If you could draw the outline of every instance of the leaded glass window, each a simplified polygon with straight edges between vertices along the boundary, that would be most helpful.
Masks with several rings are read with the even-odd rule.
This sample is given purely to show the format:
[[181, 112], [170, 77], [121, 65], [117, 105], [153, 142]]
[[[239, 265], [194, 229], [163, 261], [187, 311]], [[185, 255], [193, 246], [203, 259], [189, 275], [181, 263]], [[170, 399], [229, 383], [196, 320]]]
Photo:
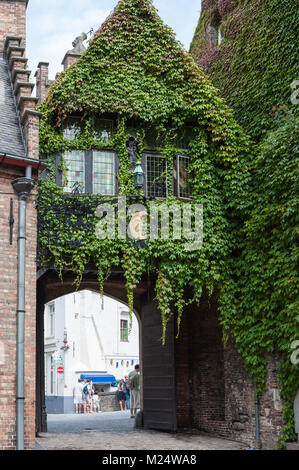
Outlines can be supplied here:
[[107, 142], [111, 139], [113, 132], [113, 122], [112, 120], [95, 118], [93, 125], [93, 130], [94, 138], [97, 139], [101, 140], [103, 142]]
[[64, 126], [63, 133], [64, 138], [67, 140], [74, 140], [79, 137], [82, 131], [82, 123], [80, 119], [80, 118], [73, 117], [69, 117], [66, 122]]
[[85, 192], [85, 152], [78, 150], [69, 151], [64, 153], [64, 158], [66, 165], [66, 171], [64, 179], [64, 188], [65, 192], [72, 192], [76, 186], [80, 192]]
[[92, 173], [93, 187], [93, 193], [97, 194], [106, 195], [115, 195], [115, 156], [114, 152], [102, 151], [93, 151], [93, 169]]
[[148, 197], [166, 197], [168, 192], [167, 189], [167, 162], [165, 158], [160, 155], [150, 154], [145, 154], [146, 166], [146, 192]]

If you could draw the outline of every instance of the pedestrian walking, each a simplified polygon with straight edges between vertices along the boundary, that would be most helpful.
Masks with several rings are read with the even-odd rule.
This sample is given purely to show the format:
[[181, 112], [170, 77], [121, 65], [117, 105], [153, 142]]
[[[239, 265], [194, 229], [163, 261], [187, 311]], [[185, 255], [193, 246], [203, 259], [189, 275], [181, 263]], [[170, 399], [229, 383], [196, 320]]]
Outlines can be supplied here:
[[83, 393], [84, 409], [84, 413], [91, 412], [90, 410], [91, 406], [91, 393], [90, 380], [86, 380], [84, 379]]
[[128, 387], [127, 386], [128, 380], [128, 376], [126, 375], [124, 379], [124, 383], [126, 398], [126, 404], [127, 410], [130, 410], [130, 391]]
[[126, 409], [126, 396], [124, 392], [123, 387], [124, 380], [122, 379], [121, 379], [118, 385], [118, 388], [117, 395], [120, 405], [121, 411], [127, 410]]
[[82, 382], [81, 378], [79, 378], [73, 389], [73, 400], [75, 407], [75, 411], [76, 413], [80, 413], [82, 409], [83, 399], [83, 391]]
[[131, 418], [135, 418], [137, 413], [137, 410], [140, 409], [140, 369], [139, 365], [136, 365], [133, 371], [129, 373], [128, 378], [127, 384], [127, 388], [129, 388], [130, 392], [130, 404]]

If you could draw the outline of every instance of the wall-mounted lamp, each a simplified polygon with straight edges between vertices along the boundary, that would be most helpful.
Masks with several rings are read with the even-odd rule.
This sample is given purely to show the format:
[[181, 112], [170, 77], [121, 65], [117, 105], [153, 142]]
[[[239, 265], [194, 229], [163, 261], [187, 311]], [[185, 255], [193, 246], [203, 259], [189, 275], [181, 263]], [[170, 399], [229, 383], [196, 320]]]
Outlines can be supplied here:
[[136, 162], [135, 168], [133, 173], [134, 185], [135, 189], [141, 190], [143, 188], [144, 182], [144, 171], [143, 171], [141, 162]]

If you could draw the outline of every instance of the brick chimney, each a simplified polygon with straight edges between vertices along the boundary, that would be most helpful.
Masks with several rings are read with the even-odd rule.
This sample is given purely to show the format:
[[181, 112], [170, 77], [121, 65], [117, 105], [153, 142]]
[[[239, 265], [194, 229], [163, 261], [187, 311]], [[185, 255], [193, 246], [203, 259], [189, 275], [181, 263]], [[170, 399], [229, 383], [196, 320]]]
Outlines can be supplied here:
[[49, 63], [47, 62], [39, 62], [36, 73], [35, 72], [36, 84], [36, 95], [38, 99], [38, 104], [40, 104], [44, 102], [47, 96], [49, 88], [54, 82], [54, 80], [49, 80]]
[[0, 0], [0, 54], [4, 52], [4, 47], [5, 39], [8, 35], [22, 38], [22, 42], [21, 46], [25, 48], [26, 42], [26, 11], [27, 5], [29, 0]]

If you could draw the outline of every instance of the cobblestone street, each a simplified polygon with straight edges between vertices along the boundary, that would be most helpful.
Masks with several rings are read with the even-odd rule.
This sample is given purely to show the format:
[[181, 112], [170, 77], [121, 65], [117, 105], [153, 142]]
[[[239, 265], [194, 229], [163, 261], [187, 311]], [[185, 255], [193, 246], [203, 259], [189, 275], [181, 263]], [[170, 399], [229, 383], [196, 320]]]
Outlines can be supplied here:
[[134, 426], [134, 420], [130, 418], [129, 412], [121, 412], [104, 413], [88, 415], [79, 414], [67, 415], [48, 415], [48, 433], [41, 433], [37, 440], [37, 448], [47, 450], [173, 450], [245, 450], [245, 446], [236, 442], [210, 436], [202, 433], [198, 434], [181, 433], [173, 434], [149, 430], [137, 429]]

